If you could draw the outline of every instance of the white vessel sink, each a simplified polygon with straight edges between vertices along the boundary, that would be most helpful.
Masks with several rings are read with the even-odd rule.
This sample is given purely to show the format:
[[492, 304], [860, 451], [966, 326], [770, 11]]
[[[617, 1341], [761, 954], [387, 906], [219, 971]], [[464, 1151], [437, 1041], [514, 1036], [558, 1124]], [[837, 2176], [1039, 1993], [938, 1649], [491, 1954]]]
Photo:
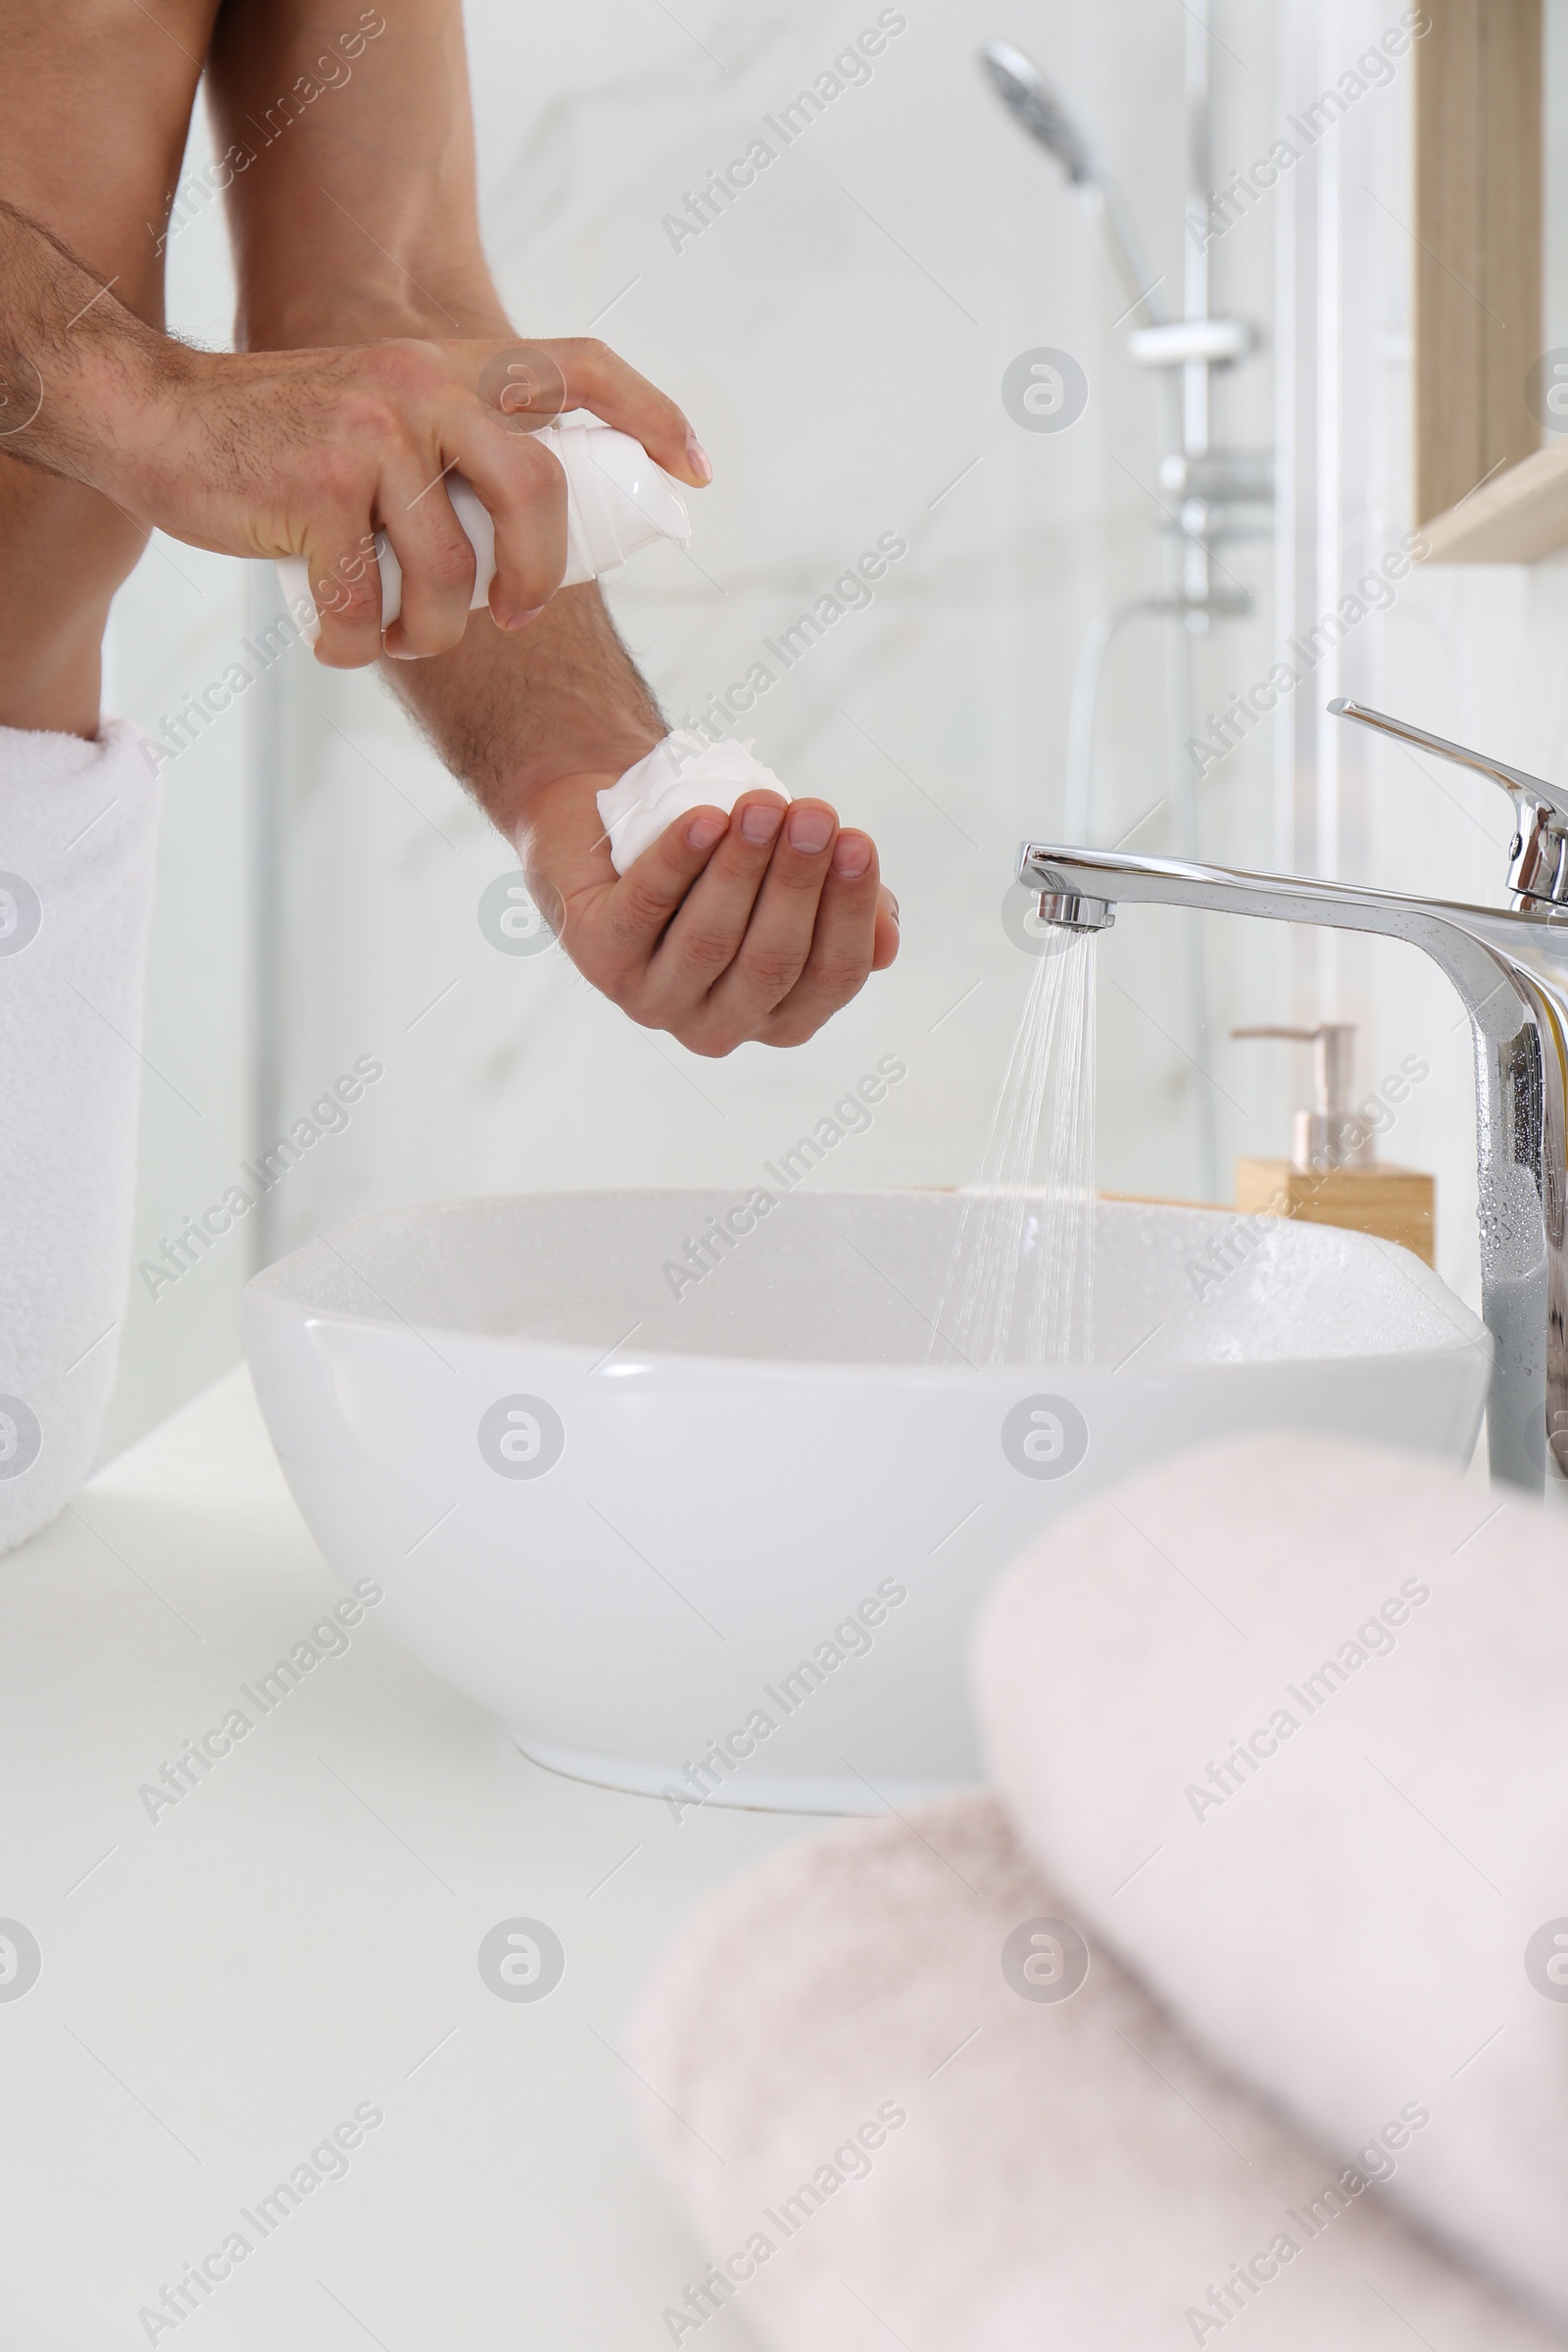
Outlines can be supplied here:
[[977, 1777], [965, 1678], [969, 1631], [989, 1582], [1032, 1536], [1157, 1455], [1230, 1432], [1281, 1424], [1326, 1428], [1467, 1460], [1478, 1433], [1492, 1358], [1486, 1329], [1424, 1264], [1390, 1243], [1283, 1220], [1220, 1282], [1193, 1278], [1238, 1222], [1230, 1212], [1106, 1201], [1098, 1206], [1094, 1366], [942, 1369], [926, 1353], [962, 1202], [955, 1194], [796, 1194], [780, 1201], [676, 1299], [666, 1269], [734, 1194], [649, 1191], [503, 1197], [399, 1209], [351, 1222], [253, 1280], [244, 1298], [245, 1339], [259, 1397], [291, 1489], [318, 1542], [345, 1582], [372, 1576], [386, 1589], [382, 1619], [419, 1659], [498, 1715], [540, 1764], [683, 1805], [696, 1799], [805, 1810], [871, 1810]]

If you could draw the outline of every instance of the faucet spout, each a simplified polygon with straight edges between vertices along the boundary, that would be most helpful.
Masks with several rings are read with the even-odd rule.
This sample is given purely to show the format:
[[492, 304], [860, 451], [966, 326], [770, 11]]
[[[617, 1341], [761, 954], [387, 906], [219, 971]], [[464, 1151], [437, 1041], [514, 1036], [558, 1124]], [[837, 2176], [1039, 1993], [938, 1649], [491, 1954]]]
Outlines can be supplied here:
[[1568, 907], [1529, 896], [1506, 910], [1428, 900], [1376, 889], [1026, 841], [1019, 851], [1017, 876], [1041, 895], [1043, 918], [1052, 919], [1050, 902], [1158, 903], [1272, 920], [1372, 932], [1419, 947], [1445, 971], [1468, 1014], [1474, 1048], [1483, 1310], [1496, 1351], [1487, 1416], [1493, 1478], [1539, 1492], [1545, 1478], [1568, 1479]]

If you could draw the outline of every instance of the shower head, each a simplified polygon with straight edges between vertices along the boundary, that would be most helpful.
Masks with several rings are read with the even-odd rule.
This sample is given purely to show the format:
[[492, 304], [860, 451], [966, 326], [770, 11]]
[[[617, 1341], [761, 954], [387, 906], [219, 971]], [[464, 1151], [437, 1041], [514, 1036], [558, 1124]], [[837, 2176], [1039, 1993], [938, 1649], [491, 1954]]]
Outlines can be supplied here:
[[980, 52], [980, 62], [1000, 97], [1022, 127], [1055, 159], [1087, 204], [1102, 220], [1113, 258], [1133, 307], [1141, 309], [1150, 324], [1163, 323], [1168, 315], [1134, 222], [1113, 182], [1102, 172], [1082, 130], [1030, 58], [1006, 42], [988, 43]]
[[1027, 133], [1055, 157], [1074, 184], [1097, 183], [1098, 175], [1088, 143], [1049, 83], [1027, 56], [1006, 42], [990, 42], [980, 53], [981, 63], [1004, 104]]

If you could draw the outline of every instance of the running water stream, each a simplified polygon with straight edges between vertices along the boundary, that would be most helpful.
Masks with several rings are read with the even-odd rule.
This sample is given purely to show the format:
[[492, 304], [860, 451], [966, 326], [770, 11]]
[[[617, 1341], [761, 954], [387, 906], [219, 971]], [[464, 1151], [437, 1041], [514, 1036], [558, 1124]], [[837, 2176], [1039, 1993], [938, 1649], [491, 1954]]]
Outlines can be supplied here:
[[1084, 1363], [1093, 1352], [1095, 1053], [1097, 942], [1093, 934], [1062, 931], [1050, 937], [1036, 970], [1007, 1066], [975, 1187], [968, 1192], [932, 1339], [932, 1358], [950, 1362], [956, 1356], [974, 1365]]

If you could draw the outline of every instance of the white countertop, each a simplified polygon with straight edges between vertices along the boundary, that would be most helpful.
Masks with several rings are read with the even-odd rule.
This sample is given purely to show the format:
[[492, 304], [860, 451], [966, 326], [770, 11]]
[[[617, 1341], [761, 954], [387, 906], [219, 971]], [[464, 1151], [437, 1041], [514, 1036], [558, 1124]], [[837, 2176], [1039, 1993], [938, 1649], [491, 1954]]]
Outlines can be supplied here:
[[[57, 1523], [0, 1564], [0, 1913], [37, 1937], [42, 1972], [24, 1997], [0, 2001], [1, 2337], [18, 2352], [109, 2352], [149, 2342], [214, 2352], [601, 2352], [668, 2343], [660, 2314], [695, 2274], [691, 2247], [644, 2159], [625, 2097], [624, 2030], [643, 1979], [705, 1891], [815, 1824], [709, 1809], [674, 1824], [662, 1804], [564, 1782], [527, 1763], [500, 1727], [402, 1654], [370, 1615], [265, 1717], [241, 1695], [325, 1615], [342, 1592], [294, 1511], [241, 1367], [101, 1473]], [[480, 1981], [476, 1947], [495, 1922], [520, 1916], [545, 1920], [564, 1944], [566, 1975], [547, 1999], [507, 2002]], [[367, 2103], [385, 2119], [266, 2236], [241, 2217]], [[178, 1802], [150, 1817], [138, 1788], [237, 1705], [254, 1726]], [[179, 2325], [151, 2335], [137, 2314], [238, 2229], [252, 2250]], [[726, 2315], [714, 2342], [742, 2341]]]

